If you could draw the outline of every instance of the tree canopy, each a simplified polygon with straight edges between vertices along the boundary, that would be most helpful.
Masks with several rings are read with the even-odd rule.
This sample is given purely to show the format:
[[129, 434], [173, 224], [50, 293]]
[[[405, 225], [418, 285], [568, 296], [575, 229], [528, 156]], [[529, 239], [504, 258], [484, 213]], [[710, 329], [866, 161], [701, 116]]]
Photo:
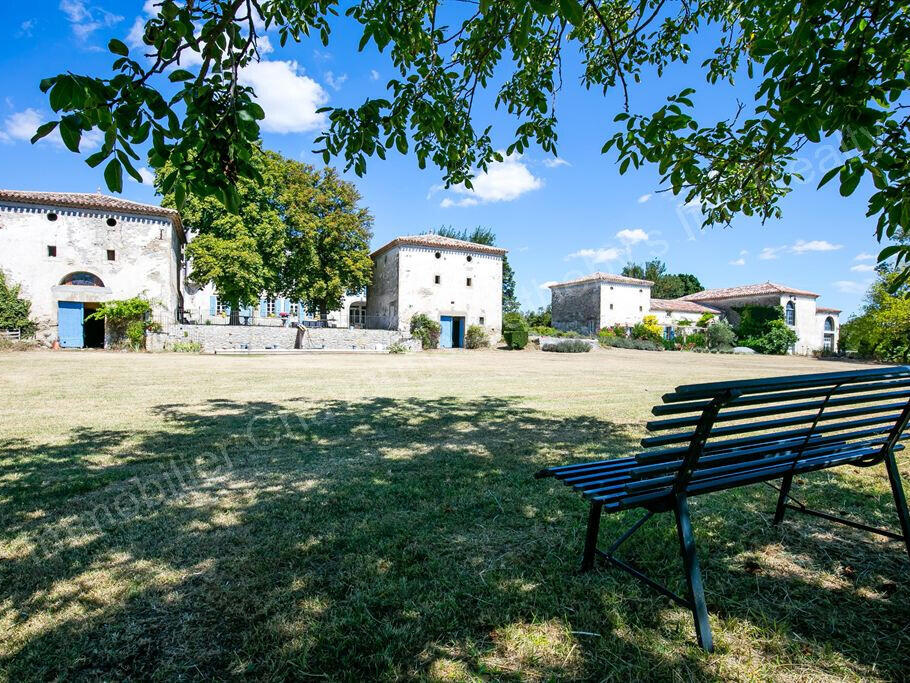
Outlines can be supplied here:
[[[705, 0], [668, 3], [664, 0], [480, 0], [476, 3], [358, 0], [342, 11], [360, 27], [360, 51], [372, 46], [387, 53], [397, 72], [382, 92], [354, 107], [329, 109], [329, 129], [316, 140], [327, 161], [338, 156], [359, 175], [365, 172], [369, 157], [385, 158], [386, 150], [413, 151], [421, 168], [429, 162], [441, 168], [446, 183], [471, 185], [470, 178], [506, 153], [521, 152], [533, 145], [548, 153], [557, 153], [557, 95], [562, 86], [563, 60], [579, 60], [582, 85], [611, 97], [621, 130], [602, 131], [603, 152], [614, 154], [621, 173], [646, 163], [657, 165], [663, 186], [701, 206], [705, 225], [727, 225], [737, 216], [780, 217], [782, 200], [800, 177], [790, 166], [802, 148], [827, 138], [839, 144], [842, 161], [823, 176], [821, 185], [837, 177], [842, 196], [854, 194], [861, 182], [880, 241], [910, 225], [910, 15], [902, 2]], [[131, 52], [121, 40], [110, 40], [113, 73], [104, 77], [67, 73], [42, 80], [41, 87], [59, 118], [38, 128], [36, 139], [58, 127], [64, 144], [75, 152], [83, 133], [95, 127], [105, 133], [102, 148], [86, 159], [92, 167], [104, 163], [108, 187], [119, 192], [124, 169], [138, 179], [136, 146], [149, 146], [147, 163], [157, 170], [171, 163], [160, 185], [180, 206], [185, 195], [219, 195], [229, 207], [237, 204], [236, 180], [258, 176], [253, 156], [263, 112], [251, 88], [240, 83], [239, 70], [257, 58], [263, 34], [275, 30], [281, 45], [313, 35], [328, 46], [341, 11], [337, 0], [211, 0], [204, 2], [158, 1], [158, 14], [146, 21], [142, 49]], [[736, 81], [755, 95], [750, 103], [731, 101], [730, 111], [696, 114], [693, 87], [668, 94], [665, 104], [653, 111], [635, 111], [633, 97], [637, 83], [653, 84], [671, 66], [689, 61], [695, 40], [708, 55], [699, 68], [707, 83]], [[492, 90], [495, 106], [513, 116], [518, 125], [504, 137], [474, 111], [475, 94]], [[910, 265], [910, 244], [885, 246], [879, 257]], [[181, 67], [191, 57], [201, 65], [193, 70]], [[910, 276], [908, 267], [895, 280]]]
[[[362, 289], [370, 282], [372, 264], [369, 247], [372, 219], [367, 210], [356, 205], [361, 197], [353, 185], [340, 179], [335, 171], [329, 168], [319, 171], [310, 166], [257, 147], [250, 158], [260, 180], [239, 178], [237, 183], [238, 199], [237, 213], [226, 212], [216, 197], [190, 194], [184, 200], [183, 217], [192, 238], [185, 250], [192, 267], [189, 279], [201, 285], [213, 283], [222, 298], [231, 304], [233, 310], [256, 302], [262, 294], [279, 295], [306, 302], [323, 314], [339, 307], [345, 294]], [[170, 163], [158, 172], [156, 184], [161, 191], [170, 169]], [[173, 191], [164, 195], [163, 205], [173, 206], [177, 199]]]
[[[436, 234], [447, 237], [489, 246], [496, 246], [496, 235], [491, 229], [481, 226], [476, 227], [470, 233], [467, 229], [459, 230], [451, 226], [443, 226], [437, 230]], [[514, 271], [508, 261], [508, 256], [504, 254], [502, 264], [502, 307], [504, 313], [519, 311], [519, 303], [515, 294], [516, 285]]]
[[701, 291], [704, 289], [696, 276], [686, 273], [672, 274], [666, 273], [667, 265], [659, 259], [652, 259], [641, 264], [629, 263], [623, 268], [621, 274], [627, 277], [649, 280], [653, 282], [651, 297], [658, 299], [673, 299]]

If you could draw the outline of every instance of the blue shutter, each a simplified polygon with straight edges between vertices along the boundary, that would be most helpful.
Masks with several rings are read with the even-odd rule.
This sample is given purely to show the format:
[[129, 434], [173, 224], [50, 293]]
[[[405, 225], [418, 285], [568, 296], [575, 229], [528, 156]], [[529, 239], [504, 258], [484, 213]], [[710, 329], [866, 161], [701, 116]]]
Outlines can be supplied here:
[[283, 311], [283, 305], [284, 299], [280, 298], [281, 297], [276, 297], [275, 302], [275, 314], [278, 315]]
[[216, 314], [217, 306], [217, 297], [214, 295], [210, 297], [210, 315], [214, 316]]
[[267, 315], [267, 308], [266, 299], [262, 298], [261, 300], [260, 298], [260, 309], [259, 313], [261, 317], [266, 317]]
[[289, 314], [290, 312], [290, 300], [286, 298], [283, 301], [283, 312]]
[[240, 309], [240, 316], [243, 317], [251, 317], [252, 313], [252, 307], [250, 306], [245, 306]]

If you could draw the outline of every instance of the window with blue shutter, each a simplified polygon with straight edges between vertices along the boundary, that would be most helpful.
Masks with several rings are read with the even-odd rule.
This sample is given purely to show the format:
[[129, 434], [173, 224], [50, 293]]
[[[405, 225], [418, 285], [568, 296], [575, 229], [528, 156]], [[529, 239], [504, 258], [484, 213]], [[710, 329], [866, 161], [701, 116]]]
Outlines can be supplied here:
[[266, 299], [262, 298], [260, 301], [259, 313], [260, 317], [267, 317], [267, 304]]
[[215, 316], [217, 309], [217, 296], [210, 296], [210, 315]]

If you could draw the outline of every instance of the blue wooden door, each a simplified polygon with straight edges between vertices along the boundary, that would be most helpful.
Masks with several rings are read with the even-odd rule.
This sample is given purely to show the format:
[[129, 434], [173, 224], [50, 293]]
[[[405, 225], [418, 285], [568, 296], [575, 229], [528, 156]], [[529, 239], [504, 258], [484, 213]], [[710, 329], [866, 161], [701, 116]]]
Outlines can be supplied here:
[[440, 341], [440, 346], [444, 348], [452, 348], [453, 342], [453, 320], [452, 316], [441, 316], [440, 319], [441, 328]]
[[74, 302], [58, 301], [58, 335], [60, 346], [68, 348], [80, 348], [84, 347], [83, 322], [84, 314], [82, 302]]

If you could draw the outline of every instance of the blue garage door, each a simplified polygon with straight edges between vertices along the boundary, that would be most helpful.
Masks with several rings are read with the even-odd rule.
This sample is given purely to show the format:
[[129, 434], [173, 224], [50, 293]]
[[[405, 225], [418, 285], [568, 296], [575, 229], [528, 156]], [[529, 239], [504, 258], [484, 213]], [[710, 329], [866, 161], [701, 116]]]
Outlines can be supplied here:
[[84, 315], [82, 302], [71, 302], [59, 301], [58, 306], [58, 335], [60, 346], [68, 348], [80, 348], [84, 347], [83, 322]]

